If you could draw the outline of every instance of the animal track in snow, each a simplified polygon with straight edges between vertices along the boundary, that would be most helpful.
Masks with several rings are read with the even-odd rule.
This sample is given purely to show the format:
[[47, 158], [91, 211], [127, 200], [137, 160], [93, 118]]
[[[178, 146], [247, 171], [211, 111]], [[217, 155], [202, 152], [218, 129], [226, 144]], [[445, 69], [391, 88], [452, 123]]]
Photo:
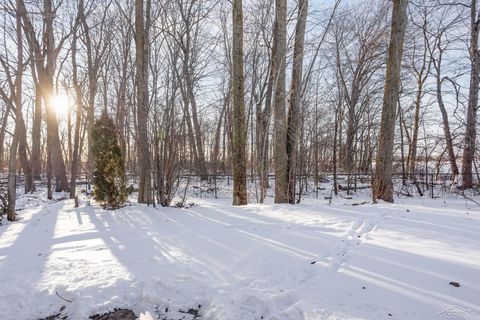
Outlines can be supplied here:
[[378, 217], [373, 219], [356, 220], [346, 234], [341, 240], [340, 244], [336, 247], [337, 251], [332, 254], [328, 252], [325, 259], [330, 269], [337, 273], [348, 261], [350, 252], [358, 245], [359, 245], [368, 239], [368, 235], [374, 232], [379, 224], [383, 222], [387, 219], [386, 214], [383, 214]]

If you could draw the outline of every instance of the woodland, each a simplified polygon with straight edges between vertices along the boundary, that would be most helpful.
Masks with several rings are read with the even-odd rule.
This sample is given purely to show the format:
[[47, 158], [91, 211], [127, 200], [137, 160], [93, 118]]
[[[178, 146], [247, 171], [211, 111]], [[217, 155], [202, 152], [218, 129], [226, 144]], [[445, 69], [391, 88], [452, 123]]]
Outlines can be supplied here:
[[379, 320], [475, 320], [480, 313], [480, 188], [477, 111], [480, 76], [480, 8], [477, 0], [1, 0], [0, 5], [0, 320], [254, 320]]

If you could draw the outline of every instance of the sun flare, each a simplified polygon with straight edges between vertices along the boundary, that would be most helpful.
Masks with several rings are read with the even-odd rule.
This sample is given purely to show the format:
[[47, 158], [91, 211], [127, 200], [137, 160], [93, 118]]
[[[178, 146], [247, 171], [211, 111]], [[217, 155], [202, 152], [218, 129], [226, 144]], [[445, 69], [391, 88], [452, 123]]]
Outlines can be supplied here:
[[65, 116], [68, 112], [70, 108], [71, 104], [69, 96], [66, 94], [57, 94], [59, 95], [55, 95], [52, 99], [52, 105], [55, 111], [58, 116]]

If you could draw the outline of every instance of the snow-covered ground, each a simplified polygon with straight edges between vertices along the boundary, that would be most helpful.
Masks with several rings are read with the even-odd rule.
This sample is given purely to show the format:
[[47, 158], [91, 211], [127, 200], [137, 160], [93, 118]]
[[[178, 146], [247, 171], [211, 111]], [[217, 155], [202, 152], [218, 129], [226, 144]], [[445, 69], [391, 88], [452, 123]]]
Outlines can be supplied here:
[[[0, 226], [0, 320], [35, 319], [58, 313], [63, 305], [70, 319], [87, 319], [91, 315], [119, 308], [131, 308], [142, 319], [189, 319], [194, 317], [180, 311], [199, 309], [201, 319], [239, 320], [262, 319], [280, 320], [295, 319], [399, 319], [403, 320], [444, 319], [480, 319], [480, 207], [465, 199], [425, 199], [397, 198], [395, 204], [358, 204], [369, 199], [356, 197], [350, 200], [337, 197], [330, 206], [327, 199], [309, 199], [298, 205], [251, 204], [244, 207], [231, 207], [229, 199], [189, 199], [197, 204], [189, 209], [155, 208], [139, 205], [131, 205], [116, 211], [106, 211], [82, 197], [80, 208], [73, 208], [73, 201], [41, 202], [28, 201], [28, 208], [19, 212], [22, 220]], [[455, 287], [449, 282], [458, 282], [461, 286]]]

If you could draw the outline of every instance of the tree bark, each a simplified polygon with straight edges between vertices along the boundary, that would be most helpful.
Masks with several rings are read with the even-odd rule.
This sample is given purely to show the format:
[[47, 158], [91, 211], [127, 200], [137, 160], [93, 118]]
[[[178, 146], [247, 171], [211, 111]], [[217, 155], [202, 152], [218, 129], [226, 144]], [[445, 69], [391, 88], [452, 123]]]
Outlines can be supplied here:
[[[147, 85], [148, 77], [148, 41], [144, 24], [144, 0], [135, 0], [135, 33], [136, 55], [136, 87], [137, 109], [137, 132], [139, 179], [138, 203], [152, 204], [151, 179], [151, 170], [147, 123], [148, 119], [148, 89]], [[150, 0], [147, 0], [147, 17], [149, 14], [148, 9]]]
[[[78, 80], [78, 76], [76, 56], [77, 52], [77, 30], [78, 26], [76, 23], [75, 28], [73, 35], [71, 51], [72, 63], [72, 80], [76, 96], [76, 107], [75, 130], [73, 141], [73, 151], [71, 169], [70, 192], [70, 199], [74, 199], [76, 196], [76, 179], [79, 171], [80, 161], [80, 132], [81, 120], [83, 109], [83, 98], [81, 86]], [[79, 19], [83, 19], [83, 7], [84, 3], [83, 0], [80, 0], [78, 5], [79, 15]]]
[[448, 115], [446, 109], [443, 99], [442, 87], [441, 70], [442, 56], [442, 52], [440, 52], [437, 61], [434, 61], [434, 66], [436, 70], [436, 95], [439, 108], [441, 112], [442, 117], [444, 134], [446, 143], [446, 148], [451, 168], [452, 174], [451, 178], [454, 182], [459, 174], [459, 170], [456, 162], [456, 158], [453, 146], [453, 140], [451, 134]]
[[16, 116], [15, 123], [15, 128], [10, 151], [7, 193], [8, 206], [7, 209], [7, 218], [10, 222], [15, 220], [16, 194], [16, 165], [17, 151], [20, 139], [21, 122], [23, 122], [22, 109], [22, 91], [23, 69], [23, 41], [21, 20], [21, 16], [19, 12], [21, 10], [20, 1], [16, 0], [16, 7], [17, 11], [16, 18], [16, 29], [17, 51], [17, 67], [14, 86], [15, 93], [14, 91], [15, 112]]
[[274, 56], [275, 82], [274, 115], [274, 127], [275, 141], [274, 152], [275, 174], [275, 190], [274, 203], [288, 203], [288, 163], [286, 143], [287, 128], [285, 104], [286, 61], [286, 31], [287, 9], [287, 0], [276, 0], [275, 13], [274, 41], [276, 44], [276, 51]]
[[232, 66], [233, 104], [233, 160], [233, 177], [234, 181], [233, 192], [233, 206], [246, 205], [248, 200], [246, 181], [246, 144], [247, 136], [245, 114], [244, 95], [243, 36], [243, 15], [242, 0], [233, 0], [232, 25], [233, 25]]
[[407, 20], [406, 15], [408, 0], [394, 0], [393, 4], [390, 41], [388, 53], [385, 86], [379, 139], [373, 183], [373, 200], [381, 199], [388, 202], [393, 202], [393, 184], [392, 179], [393, 157], [393, 150], [395, 123], [398, 95], [399, 97], [400, 77], [400, 73], [405, 33]]
[[11, 110], [10, 111], [10, 106], [11, 105], [7, 104], [4, 112], [2, 115], [2, 119], [0, 127], [0, 169], [1, 171], [4, 167], [4, 148], [5, 148], [4, 144], [6, 131], [9, 118]]
[[35, 64], [34, 59], [34, 53], [30, 49], [31, 67], [33, 81], [35, 85], [35, 92], [34, 109], [32, 127], [32, 151], [31, 160], [33, 180], [34, 179], [38, 180], [41, 179], [42, 166], [41, 159], [41, 132], [42, 110], [42, 98], [41, 93], [39, 89], [38, 78], [36, 72]]
[[471, 12], [470, 31], [470, 46], [469, 46], [471, 66], [470, 83], [467, 114], [467, 122], [466, 126], [464, 151], [462, 161], [462, 171], [463, 189], [468, 189], [473, 187], [472, 168], [475, 153], [476, 131], [476, 122], [478, 102], [478, 95], [480, 79], [479, 75], [480, 69], [480, 57], [478, 47], [479, 28], [480, 18], [479, 20], [480, 11], [477, 12], [477, 0], [472, 0], [470, 8]]
[[261, 110], [261, 103], [257, 101], [257, 123], [258, 127], [257, 134], [258, 145], [257, 146], [257, 160], [259, 167], [260, 193], [259, 202], [263, 203], [267, 194], [269, 166], [269, 128], [272, 110], [272, 97], [275, 78], [275, 65], [274, 58], [276, 54], [276, 42], [273, 40], [271, 54], [270, 69], [265, 96], [265, 105], [263, 110]]
[[298, 4], [298, 19], [296, 27], [294, 49], [292, 76], [290, 94], [290, 100], [288, 114], [287, 141], [286, 152], [287, 150], [288, 180], [288, 202], [295, 205], [296, 163], [300, 124], [300, 112], [302, 100], [301, 93], [302, 72], [303, 66], [304, 46], [306, 23], [308, 12], [308, 0], [300, 0]]

